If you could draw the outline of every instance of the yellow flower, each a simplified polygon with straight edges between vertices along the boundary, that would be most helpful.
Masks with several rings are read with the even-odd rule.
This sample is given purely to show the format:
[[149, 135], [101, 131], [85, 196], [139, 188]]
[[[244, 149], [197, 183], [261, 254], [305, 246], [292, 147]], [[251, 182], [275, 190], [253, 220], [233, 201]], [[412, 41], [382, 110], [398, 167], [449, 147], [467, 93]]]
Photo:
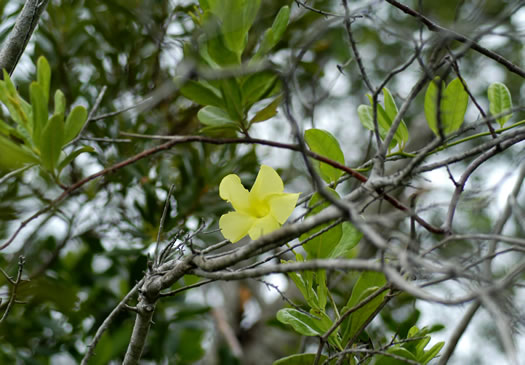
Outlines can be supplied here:
[[279, 228], [291, 214], [296, 204], [300, 193], [283, 193], [284, 187], [281, 179], [274, 169], [266, 165], [262, 165], [251, 191], [246, 190], [237, 175], [231, 174], [223, 178], [220, 184], [219, 191], [221, 198], [231, 203], [235, 211], [227, 213], [221, 216], [219, 223], [223, 236], [233, 243], [238, 241], [248, 234], [254, 240]]

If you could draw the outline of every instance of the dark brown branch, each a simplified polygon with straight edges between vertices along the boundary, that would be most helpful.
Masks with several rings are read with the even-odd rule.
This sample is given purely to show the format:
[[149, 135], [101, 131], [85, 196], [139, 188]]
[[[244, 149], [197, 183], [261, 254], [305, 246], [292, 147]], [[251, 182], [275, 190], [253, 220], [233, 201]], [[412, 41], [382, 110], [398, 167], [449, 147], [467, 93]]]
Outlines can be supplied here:
[[486, 48], [481, 46], [473, 40], [456, 32], [443, 27], [423, 15], [415, 10], [395, 0], [385, 0], [389, 3], [407, 14], [416, 18], [427, 27], [430, 31], [442, 33], [451, 38], [462, 43], [468, 44], [474, 50], [499, 63], [505, 67], [511, 72], [525, 78], [525, 70], [516, 65], [502, 56]]

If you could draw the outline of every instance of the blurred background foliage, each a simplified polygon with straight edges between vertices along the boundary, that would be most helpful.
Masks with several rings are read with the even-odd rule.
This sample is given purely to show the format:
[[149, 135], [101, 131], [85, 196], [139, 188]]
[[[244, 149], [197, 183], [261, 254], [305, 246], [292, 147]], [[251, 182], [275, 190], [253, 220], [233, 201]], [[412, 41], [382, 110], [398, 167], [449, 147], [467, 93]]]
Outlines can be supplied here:
[[[54, 211], [53, 216], [36, 220], [0, 259], [0, 267], [14, 276], [20, 254], [26, 257], [24, 273], [31, 280], [20, 285], [18, 298], [26, 303], [15, 306], [0, 328], [0, 364], [66, 364], [79, 362], [98, 326], [146, 270], [148, 247], [155, 241], [165, 198], [172, 183], [171, 213], [165, 224], [165, 239], [172, 239], [176, 233], [195, 230], [200, 220], [206, 222], [208, 233], [199, 235], [194, 243], [200, 247], [222, 240], [216, 230], [218, 217], [229, 208], [218, 196], [218, 184], [224, 175], [237, 172], [249, 186], [267, 153], [252, 146], [215, 146], [196, 143], [185, 144], [130, 165], [85, 186]], [[194, 38], [194, 23], [189, 12], [195, 12], [196, 1], [114, 0], [105, 1], [51, 0], [13, 77], [20, 93], [29, 100], [28, 85], [35, 77], [35, 62], [40, 55], [47, 57], [52, 69], [51, 90], [62, 89], [70, 106], [82, 104], [90, 111], [103, 87], [107, 88], [96, 115], [102, 115], [137, 105], [176, 75], [176, 66], [183, 56], [183, 44]], [[264, 0], [248, 41], [247, 52], [254, 52], [256, 41], [270, 25], [284, 2], [293, 9], [289, 27], [269, 58], [283, 72], [301, 51], [307, 51], [297, 66], [292, 91], [297, 97], [296, 109], [305, 129], [317, 125], [331, 130], [338, 138], [350, 166], [357, 166], [367, 158], [368, 133], [358, 124], [356, 106], [366, 102], [366, 90], [351, 54], [342, 21], [300, 8], [294, 1]], [[151, 363], [190, 364], [202, 359], [202, 363], [239, 364], [214, 328], [209, 306], [225, 301], [235, 330], [249, 359], [243, 364], [264, 364], [309, 345], [273, 319], [282, 302], [267, 304], [259, 292], [264, 285], [251, 283], [249, 299], [242, 299], [241, 288], [237, 283], [228, 288], [221, 285], [161, 300], [143, 358]], [[134, 109], [89, 123], [82, 142], [93, 147], [97, 153], [82, 156], [63, 172], [62, 179], [68, 184], [158, 144], [145, 138], [124, 141], [120, 131], [162, 135], [199, 133], [198, 106], [176, 92], [167, 95], [154, 106]], [[353, 28], [368, 72], [375, 85], [394, 68], [404, 63], [413, 51], [413, 41], [419, 37], [420, 23], [385, 3], [377, 1], [350, 1], [350, 6], [356, 16]], [[414, 9], [421, 5], [424, 14], [465, 34], [474, 34], [480, 27], [500, 21], [490, 48], [517, 64], [523, 64], [523, 26], [508, 19], [499, 19], [509, 6], [507, 1], [403, 1]], [[61, 192], [45, 173], [31, 170], [0, 185], [0, 237], [6, 238], [18, 222], [47, 204]], [[495, 63], [470, 51], [460, 64], [463, 77], [470, 82], [474, 93], [483, 101], [489, 81], [503, 81], [515, 96], [521, 97], [523, 81]], [[411, 297], [400, 297], [393, 301], [369, 330], [386, 341], [396, 332], [403, 338], [420, 316]], [[98, 345], [92, 364], [105, 364], [121, 359], [129, 340], [134, 315], [122, 312]], [[24, 2], [3, 0], [0, 4], [0, 41], [4, 40]], [[304, 191], [303, 169], [296, 167], [299, 155], [280, 163], [283, 178]], [[334, 274], [328, 279], [337, 300], [344, 302], [355, 278]], [[479, 209], [465, 221], [467, 225], [484, 226], [493, 219], [488, 204], [479, 204]], [[253, 137], [283, 134], [285, 120], [278, 119], [255, 129]], [[313, 8], [340, 15], [344, 12], [339, 0], [308, 1]], [[399, 98], [408, 94], [407, 78], [395, 77], [387, 87]], [[410, 111], [407, 125], [416, 140], [423, 109]], [[4, 277], [0, 276], [0, 296], [6, 301], [10, 289]], [[246, 323], [249, 304], [258, 308], [258, 314]], [[332, 89], [334, 77], [343, 78], [343, 91]], [[509, 152], [500, 159], [511, 166], [518, 159]], [[323, 115], [328, 109], [344, 111], [332, 114], [330, 124]], [[423, 51], [422, 58], [430, 57], [431, 46]], [[466, 253], [473, 248], [454, 246]], [[420, 142], [431, 137], [423, 132]], [[446, 251], [447, 257], [458, 253]]]

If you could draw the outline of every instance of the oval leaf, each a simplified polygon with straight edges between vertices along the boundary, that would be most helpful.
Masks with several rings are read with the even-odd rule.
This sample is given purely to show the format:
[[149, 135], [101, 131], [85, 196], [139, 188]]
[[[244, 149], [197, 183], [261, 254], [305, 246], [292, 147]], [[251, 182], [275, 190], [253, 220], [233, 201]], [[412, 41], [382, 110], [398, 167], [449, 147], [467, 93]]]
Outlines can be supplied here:
[[60, 114], [65, 115], [66, 102], [65, 97], [62, 91], [60, 90], [56, 90], [54, 97], [54, 115], [56, 115]]
[[510, 113], [497, 119], [497, 121], [501, 127], [512, 117], [512, 113], [510, 111], [512, 107], [512, 103], [511, 96], [509, 89], [502, 83], [497, 82], [490, 85], [488, 89], [489, 108], [492, 115], [497, 115], [506, 112]]
[[42, 88], [39, 83], [32, 82], [30, 86], [30, 97], [32, 106], [33, 128], [33, 133], [32, 138], [37, 148], [40, 148], [40, 139], [42, 131], [46, 124], [48, 119], [48, 114], [47, 101], [45, 97], [44, 92]]
[[184, 85], [180, 90], [183, 96], [199, 104], [204, 106], [208, 105], [212, 105], [218, 107], [224, 107], [223, 101], [220, 95], [220, 91], [210, 86], [200, 82], [189, 80]]
[[[344, 155], [337, 140], [327, 131], [319, 129], [310, 129], [305, 131], [304, 138], [311, 151], [344, 165]], [[316, 162], [319, 167], [321, 176], [327, 183], [336, 182], [341, 177], [344, 172], [325, 163]]]
[[444, 121], [445, 133], [448, 134], [454, 132], [460, 128], [463, 123], [468, 103], [468, 94], [465, 90], [460, 78], [456, 78], [450, 82], [445, 91], [442, 101], [442, 106]]
[[249, 125], [265, 121], [273, 117], [277, 114], [277, 108], [280, 104], [282, 100], [282, 96], [277, 96], [279, 97], [275, 98], [272, 102], [262, 109], [256, 113], [256, 115], [250, 120]]
[[60, 156], [60, 153], [64, 144], [64, 129], [63, 114], [55, 115], [50, 118], [46, 126], [43, 130], [41, 138], [41, 155], [42, 165], [50, 172], [54, 170]]
[[7, 170], [13, 170], [24, 166], [24, 165], [38, 162], [38, 159], [31, 153], [7, 138], [0, 136], [0, 169]]
[[[308, 353], [306, 354], [296, 354], [279, 359], [274, 361], [272, 365], [312, 365], [317, 355], [318, 354], [312, 353]], [[319, 360], [319, 364], [323, 364], [327, 358], [325, 355], [321, 355]], [[330, 364], [334, 363], [338, 359], [334, 359], [334, 361], [331, 361]]]
[[68, 155], [61, 161], [60, 162], [58, 166], [58, 174], [79, 155], [86, 152], [89, 153], [93, 153], [95, 150], [90, 146], [84, 146], [72, 152]]
[[306, 314], [295, 309], [289, 308], [285, 308], [278, 311], [276, 316], [278, 320], [282, 323], [287, 324], [292, 326], [296, 332], [306, 336], [319, 336], [324, 333], [319, 329], [315, 323], [314, 324], [315, 319]]
[[75, 138], [79, 134], [83, 127], [86, 122], [88, 113], [85, 107], [81, 106], [76, 106], [69, 114], [65, 123], [65, 137], [64, 144], [69, 142]]
[[233, 125], [238, 126], [230, 117], [228, 113], [221, 109], [217, 107], [211, 106], [206, 106], [199, 111], [197, 115], [200, 122], [207, 126], [216, 127], [228, 125]]
[[45, 102], [46, 108], [47, 109], [49, 98], [50, 87], [51, 71], [49, 64], [45, 57], [39, 56], [37, 63], [37, 81], [42, 89], [43, 94]]

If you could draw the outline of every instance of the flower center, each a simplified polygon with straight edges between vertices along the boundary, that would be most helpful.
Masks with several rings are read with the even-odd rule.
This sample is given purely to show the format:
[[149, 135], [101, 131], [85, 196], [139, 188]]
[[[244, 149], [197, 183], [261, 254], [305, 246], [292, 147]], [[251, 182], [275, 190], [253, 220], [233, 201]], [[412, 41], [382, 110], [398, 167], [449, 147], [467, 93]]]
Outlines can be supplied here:
[[252, 204], [254, 216], [257, 218], [262, 218], [266, 216], [267, 216], [270, 211], [270, 209], [269, 204], [265, 201], [257, 201]]

